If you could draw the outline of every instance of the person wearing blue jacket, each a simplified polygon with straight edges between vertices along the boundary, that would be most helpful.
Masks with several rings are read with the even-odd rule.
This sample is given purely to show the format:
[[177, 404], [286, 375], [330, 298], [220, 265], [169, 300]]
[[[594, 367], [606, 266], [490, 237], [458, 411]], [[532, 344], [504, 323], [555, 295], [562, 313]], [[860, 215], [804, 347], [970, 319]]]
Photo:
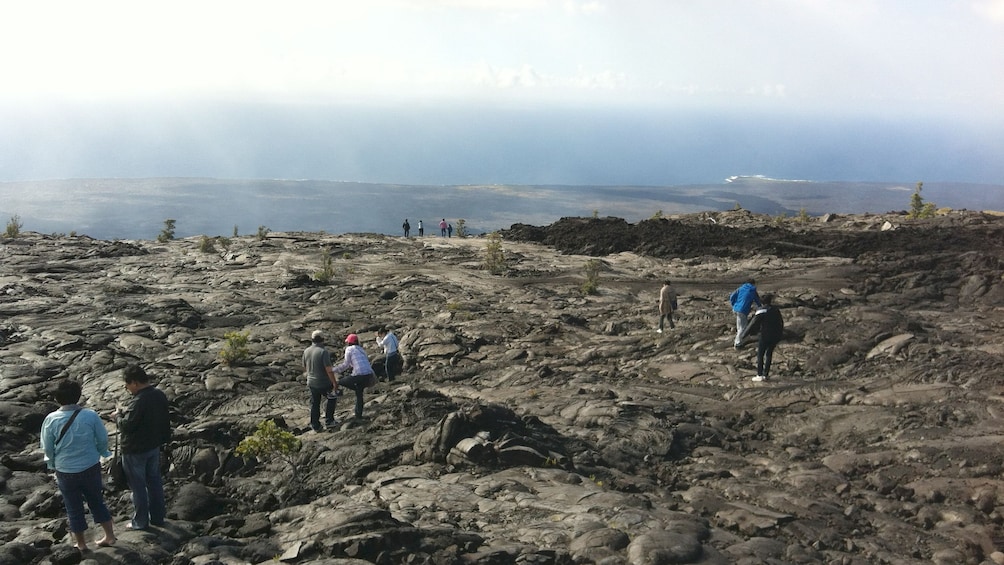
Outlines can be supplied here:
[[89, 508], [92, 519], [102, 527], [105, 536], [95, 541], [97, 546], [104, 547], [114, 545], [116, 541], [111, 514], [104, 501], [100, 458], [112, 456], [108, 446], [108, 435], [103, 423], [97, 413], [90, 409], [82, 408], [79, 404], [82, 393], [81, 383], [67, 379], [58, 384], [54, 395], [61, 408], [46, 416], [41, 426], [40, 441], [47, 467], [55, 471], [56, 480], [67, 514], [69, 529], [75, 539], [75, 547], [82, 551], [88, 550], [85, 534], [87, 527], [87, 517], [84, 507], [85, 500]]
[[740, 348], [744, 335], [749, 323], [749, 315], [752, 309], [754, 303], [758, 306], [762, 306], [753, 277], [749, 279], [729, 295], [733, 311], [736, 315], [736, 323], [737, 329], [734, 341], [734, 346], [737, 350]]

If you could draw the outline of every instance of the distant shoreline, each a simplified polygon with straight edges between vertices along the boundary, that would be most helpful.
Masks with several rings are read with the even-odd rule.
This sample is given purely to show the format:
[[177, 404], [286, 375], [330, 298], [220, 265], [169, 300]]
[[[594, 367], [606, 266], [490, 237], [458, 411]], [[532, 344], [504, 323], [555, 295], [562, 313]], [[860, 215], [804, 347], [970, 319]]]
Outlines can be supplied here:
[[[455, 225], [461, 218], [470, 232], [479, 233], [503, 229], [517, 223], [545, 226], [563, 217], [614, 216], [633, 222], [655, 216], [730, 210], [739, 207], [757, 213], [776, 216], [806, 213], [810, 215], [880, 213], [907, 210], [917, 182], [832, 182], [774, 179], [758, 176], [733, 176], [719, 184], [666, 186], [530, 185], [481, 184], [439, 185], [412, 185], [313, 180], [229, 179], [179, 177], [78, 179], [0, 182], [0, 213], [5, 220], [17, 215], [26, 230], [42, 233], [76, 233], [102, 239], [152, 239], [159, 233], [166, 218], [176, 219], [177, 236], [214, 235], [250, 234], [265, 226], [274, 231], [324, 231], [330, 233], [358, 233], [399, 234], [404, 218], [408, 218], [414, 234], [421, 219], [428, 235], [443, 217]], [[924, 181], [921, 198], [940, 207], [971, 210], [1004, 210], [1004, 185]]]

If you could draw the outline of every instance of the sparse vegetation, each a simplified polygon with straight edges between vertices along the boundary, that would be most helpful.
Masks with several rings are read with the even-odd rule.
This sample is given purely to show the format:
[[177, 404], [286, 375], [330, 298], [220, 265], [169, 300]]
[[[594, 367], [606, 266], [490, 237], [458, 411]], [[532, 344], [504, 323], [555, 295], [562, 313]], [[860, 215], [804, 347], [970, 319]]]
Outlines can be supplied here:
[[250, 358], [250, 350], [248, 346], [249, 338], [249, 332], [230, 331], [223, 336], [226, 341], [224, 346], [220, 351], [219, 355], [224, 364], [231, 366], [240, 364]]
[[317, 281], [323, 284], [329, 284], [333, 279], [335, 272], [333, 261], [330, 253], [326, 251], [322, 257], [322, 266], [320, 270], [315, 273], [314, 278]]
[[581, 292], [585, 295], [594, 295], [598, 294], [599, 284], [599, 275], [601, 264], [598, 259], [590, 259], [584, 265], [585, 280], [580, 287]]
[[798, 217], [798, 223], [803, 225], [808, 223], [811, 219], [811, 218], [804, 207], [802, 207], [799, 212]]
[[598, 210], [594, 209], [592, 212], [592, 218], [594, 219], [598, 219], [599, 215], [599, 214]]
[[225, 237], [221, 236], [216, 236], [216, 240], [225, 250], [230, 248], [232, 242], [230, 238]]
[[783, 226], [786, 221], [787, 217], [787, 213], [782, 211], [778, 215], [774, 217], [774, 224], [779, 227]]
[[663, 211], [660, 209], [655, 212], [651, 218], [652, 220], [661, 219], [663, 216]]
[[911, 197], [911, 207], [908, 216], [911, 218], [929, 218], [934, 217], [936, 208], [935, 203], [925, 203], [921, 194], [923, 182], [918, 182], [914, 192]]
[[259, 241], [264, 241], [267, 237], [270, 230], [267, 226], [262, 225], [258, 227], [256, 236]]
[[207, 253], [214, 253], [217, 251], [215, 245], [215, 238], [211, 238], [205, 235], [204, 234], [201, 238], [198, 248], [200, 252]]
[[16, 214], [11, 217], [6, 226], [5, 237], [9, 239], [18, 237], [20, 234], [23, 227], [23, 223], [18, 215]]
[[235, 453], [242, 457], [252, 457], [260, 461], [269, 461], [276, 459], [283, 461], [290, 468], [294, 482], [298, 477], [295, 455], [301, 450], [302, 443], [293, 433], [279, 428], [275, 421], [270, 419], [259, 423], [254, 433], [244, 438], [235, 449]]
[[232, 236], [233, 238], [237, 238], [238, 236], [238, 226], [236, 223], [233, 227]]
[[168, 218], [164, 222], [164, 227], [157, 237], [157, 241], [161, 243], [165, 243], [174, 239], [175, 237], [175, 232], [176, 220]]
[[497, 232], [493, 232], [487, 236], [484, 263], [484, 268], [493, 274], [500, 274], [506, 271], [507, 266], [503, 248], [501, 235]]
[[736, 201], [733, 208], [733, 211], [739, 211], [743, 209], [741, 205], [738, 201]]
[[456, 233], [457, 237], [467, 237], [468, 233], [467, 232], [466, 223], [465, 219], [461, 218], [457, 220]]

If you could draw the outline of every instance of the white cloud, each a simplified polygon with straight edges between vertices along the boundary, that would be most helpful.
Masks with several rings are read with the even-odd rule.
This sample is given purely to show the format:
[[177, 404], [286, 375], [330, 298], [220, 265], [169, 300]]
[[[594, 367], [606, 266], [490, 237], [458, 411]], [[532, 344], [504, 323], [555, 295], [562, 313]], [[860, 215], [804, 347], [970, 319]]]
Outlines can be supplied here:
[[994, 22], [1004, 23], [1004, 0], [985, 0], [973, 4], [973, 9], [977, 14]]

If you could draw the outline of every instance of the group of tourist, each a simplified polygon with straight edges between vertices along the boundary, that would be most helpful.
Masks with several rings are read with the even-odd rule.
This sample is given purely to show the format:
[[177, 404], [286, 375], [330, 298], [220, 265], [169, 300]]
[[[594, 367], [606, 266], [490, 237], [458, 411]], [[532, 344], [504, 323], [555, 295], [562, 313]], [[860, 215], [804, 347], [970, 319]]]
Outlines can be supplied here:
[[[334, 414], [338, 398], [341, 394], [341, 387], [347, 388], [355, 392], [354, 418], [358, 420], [363, 417], [365, 389], [374, 386], [378, 380], [373, 370], [367, 354], [361, 345], [357, 334], [351, 332], [345, 339], [344, 357], [341, 363], [333, 365], [331, 355], [324, 345], [325, 338], [322, 330], [314, 330], [311, 335], [311, 345], [304, 350], [302, 358], [304, 370], [310, 395], [310, 427], [315, 432], [334, 429], [339, 423]], [[377, 345], [382, 347], [385, 355], [384, 368], [387, 381], [394, 381], [400, 358], [397, 339], [393, 332], [384, 327], [377, 331]], [[320, 401], [323, 396], [326, 400], [323, 428], [320, 419]], [[350, 369], [349, 375], [336, 376]]]
[[[440, 233], [441, 237], [451, 237], [454, 229], [451, 223], [447, 222], [444, 217], [439, 223]], [[402, 225], [402, 229], [406, 238], [410, 237], [411, 224], [406, 217]], [[417, 232], [419, 237], [424, 237], [424, 228], [422, 220], [418, 220]]]
[[[750, 379], [754, 382], [763, 382], [768, 380], [774, 351], [783, 336], [784, 325], [783, 316], [775, 304], [773, 294], [759, 295], [754, 278], [750, 278], [730, 294], [729, 300], [736, 319], [736, 334], [734, 340], [734, 349], [740, 350], [747, 335], [758, 334], [757, 355], [757, 374]], [[675, 328], [673, 314], [678, 308], [678, 296], [670, 280], [665, 280], [659, 294], [659, 319], [657, 333], [664, 333], [664, 321], [668, 320], [670, 328]], [[753, 311], [754, 303], [759, 309]]]
[[[93, 410], [81, 407], [82, 385], [75, 380], [66, 379], [59, 382], [53, 395], [60, 408], [47, 415], [41, 426], [40, 441], [47, 467], [54, 472], [57, 485], [62, 497], [75, 547], [83, 552], [89, 549], [85, 536], [87, 521], [84, 506], [85, 502], [95, 523], [101, 526], [104, 535], [94, 543], [100, 547], [113, 546], [117, 540], [111, 515], [104, 501], [101, 458], [111, 456], [108, 434], [100, 416]], [[161, 447], [170, 440], [171, 434], [169, 403], [165, 394], [153, 385], [145, 371], [137, 365], [128, 365], [123, 372], [123, 384], [131, 397], [129, 403], [116, 409], [110, 416], [118, 425], [118, 448], [135, 509], [127, 529], [146, 530], [153, 526], [163, 526], [166, 518], [166, 508], [161, 471]]]

